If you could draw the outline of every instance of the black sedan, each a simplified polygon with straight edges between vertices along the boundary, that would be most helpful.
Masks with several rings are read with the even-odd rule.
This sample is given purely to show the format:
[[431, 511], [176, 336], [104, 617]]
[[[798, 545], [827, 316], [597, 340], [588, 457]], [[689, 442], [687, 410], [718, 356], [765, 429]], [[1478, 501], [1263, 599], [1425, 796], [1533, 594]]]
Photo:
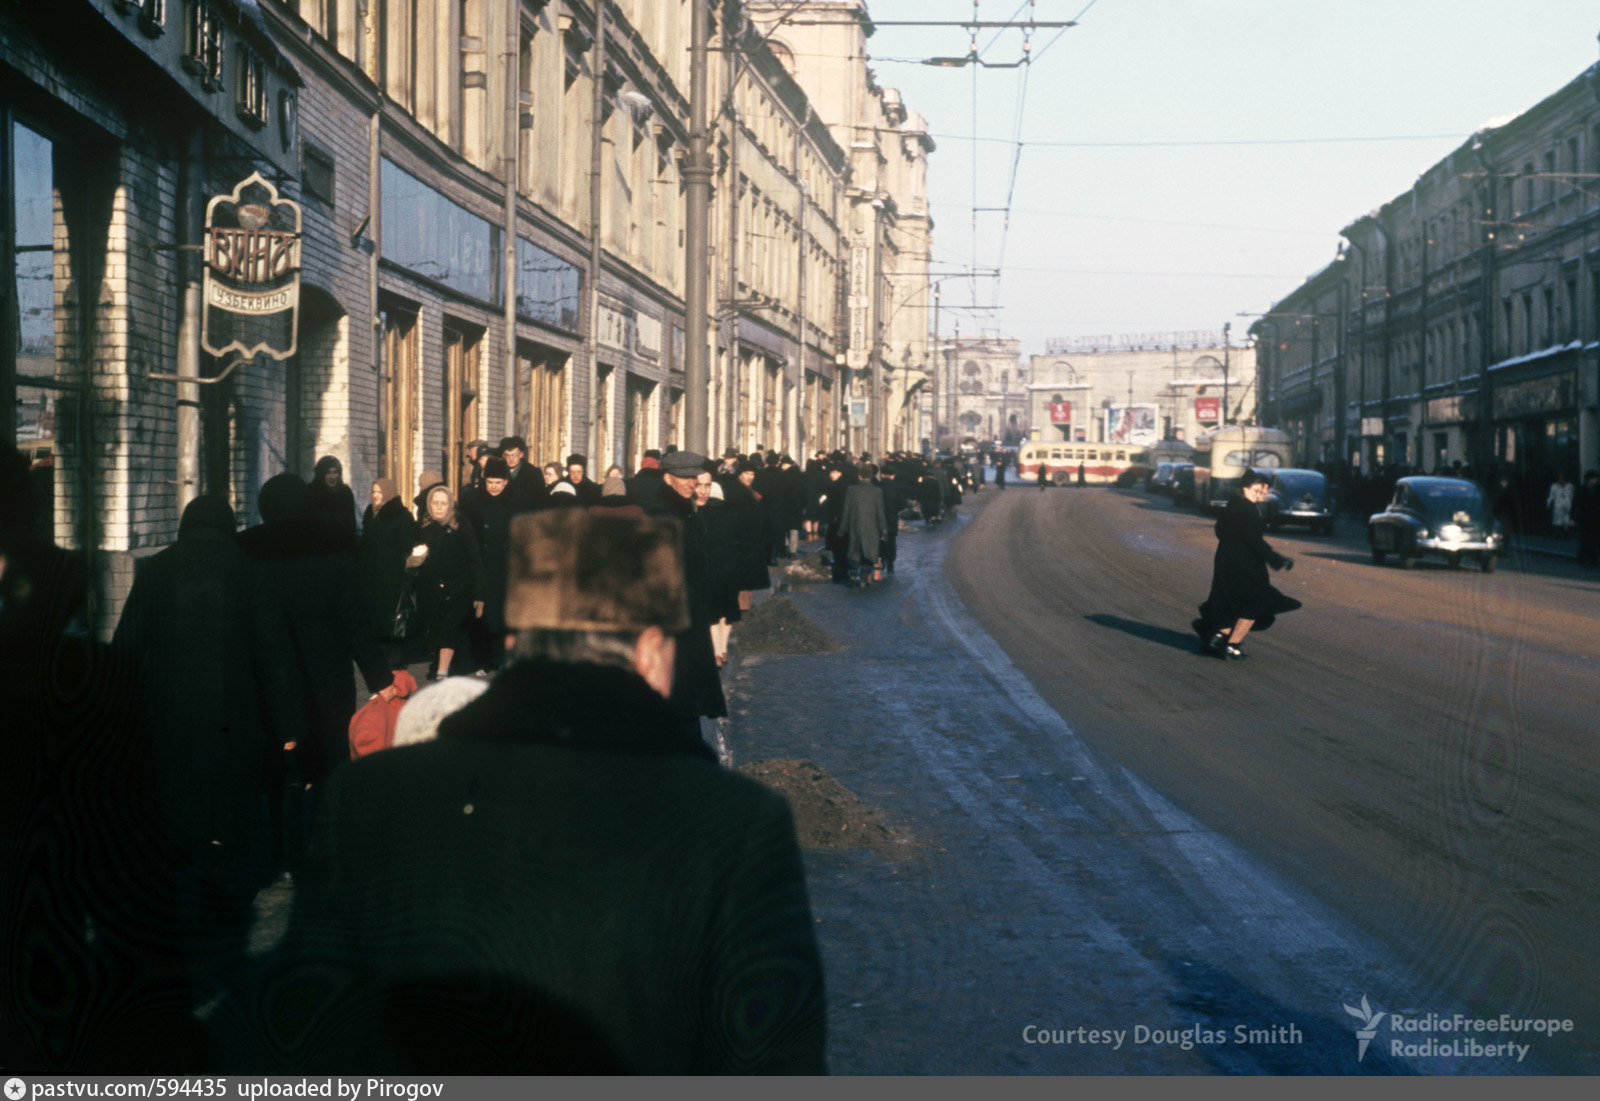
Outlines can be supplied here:
[[1316, 470], [1293, 468], [1280, 468], [1258, 471], [1270, 479], [1268, 496], [1259, 509], [1268, 528], [1274, 530], [1289, 524], [1304, 524], [1313, 532], [1331, 534], [1334, 529], [1334, 514], [1325, 476]]
[[1368, 519], [1368, 536], [1374, 563], [1381, 565], [1389, 554], [1395, 555], [1402, 568], [1411, 568], [1419, 557], [1430, 555], [1442, 557], [1451, 567], [1459, 567], [1464, 556], [1475, 558], [1484, 572], [1492, 572], [1505, 548], [1504, 536], [1495, 521], [1482, 489], [1473, 482], [1453, 478], [1414, 476], [1398, 480], [1390, 506]]

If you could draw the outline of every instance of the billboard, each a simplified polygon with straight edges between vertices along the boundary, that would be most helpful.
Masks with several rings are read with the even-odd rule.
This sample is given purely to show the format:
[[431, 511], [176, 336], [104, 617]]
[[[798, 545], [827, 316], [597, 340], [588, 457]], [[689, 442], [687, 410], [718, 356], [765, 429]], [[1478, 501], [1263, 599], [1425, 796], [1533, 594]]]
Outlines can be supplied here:
[[1131, 404], [1107, 407], [1105, 442], [1135, 446], [1153, 446], [1159, 439], [1157, 427], [1159, 416], [1158, 406], [1153, 404]]
[[1049, 402], [1050, 419], [1053, 424], [1066, 424], [1071, 422], [1072, 405], [1070, 401]]
[[1220, 397], [1196, 397], [1194, 401], [1194, 414], [1197, 421], [1204, 423], [1216, 423], [1220, 418]]

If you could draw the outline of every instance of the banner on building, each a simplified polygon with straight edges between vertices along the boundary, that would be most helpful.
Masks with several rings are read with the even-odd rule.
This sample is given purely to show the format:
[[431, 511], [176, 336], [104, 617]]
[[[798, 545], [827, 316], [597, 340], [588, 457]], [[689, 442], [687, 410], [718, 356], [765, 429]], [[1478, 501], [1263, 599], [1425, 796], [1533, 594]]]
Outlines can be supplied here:
[[1158, 440], [1157, 424], [1159, 411], [1158, 406], [1151, 404], [1132, 404], [1108, 407], [1106, 414], [1106, 442], [1134, 446], [1153, 446]]
[[236, 186], [231, 194], [214, 196], [206, 206], [202, 347], [214, 357], [236, 352], [245, 359], [263, 353], [280, 361], [296, 354], [301, 258], [301, 209], [296, 202], [279, 198], [276, 188], [257, 172]]
[[1197, 421], [1201, 423], [1217, 423], [1220, 419], [1220, 397], [1196, 397], [1194, 403], [1194, 414]]
[[1071, 401], [1049, 402], [1051, 422], [1057, 424], [1067, 424], [1071, 422], [1072, 405]]

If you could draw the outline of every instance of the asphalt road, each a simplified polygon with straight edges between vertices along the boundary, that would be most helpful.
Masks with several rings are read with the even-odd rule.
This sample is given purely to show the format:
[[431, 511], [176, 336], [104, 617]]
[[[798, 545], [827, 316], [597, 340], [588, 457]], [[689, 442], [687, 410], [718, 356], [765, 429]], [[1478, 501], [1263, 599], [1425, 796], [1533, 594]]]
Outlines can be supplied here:
[[1600, 578], [1569, 563], [1513, 558], [1492, 575], [1423, 562], [1411, 571], [1372, 565], [1359, 524], [1345, 523], [1336, 538], [1280, 533], [1270, 540], [1297, 565], [1273, 580], [1306, 606], [1248, 641], [1249, 660], [1230, 664], [1198, 656], [1188, 624], [1206, 590], [1215, 542], [1211, 520], [1139, 491], [1091, 490], [993, 493], [949, 553], [948, 573], [968, 609], [1087, 745], [1365, 932], [1413, 967], [1438, 1005], [1416, 1004], [1423, 993], [1371, 975], [1373, 1003], [1425, 1012], [1451, 1002], [1477, 1015], [1573, 1018], [1574, 1033], [1535, 1045], [1552, 1066], [1592, 1073], [1600, 1066], [1600, 798]]
[[[1594, 1073], [1600, 1066], [1600, 995], [1596, 994], [1597, 832], [1594, 661], [1600, 648], [1598, 580], [1570, 565], [1506, 563], [1498, 573], [1372, 567], [1357, 538], [1274, 537], [1298, 567], [1275, 578], [1307, 605], [1249, 643], [1250, 660], [1226, 664], [1198, 655], [1188, 625], [1209, 581], [1212, 523], [1137, 491], [1015, 488], [981, 493], [954, 525], [902, 533], [897, 576], [864, 592], [819, 583], [781, 594], [838, 645], [829, 653], [739, 655], [728, 676], [734, 761], [807, 760], [884, 817], [896, 844], [808, 851], [808, 877], [829, 986], [831, 1068], [837, 1073]], [[1505, 1014], [1574, 1020], [1570, 1035], [1516, 1034], [1521, 1053], [1439, 1049], [1440, 1042], [1504, 1042], [1505, 1034], [1395, 1031], [1395, 1019]], [[1380, 1019], [1364, 1056], [1347, 1008], [1365, 999]]]

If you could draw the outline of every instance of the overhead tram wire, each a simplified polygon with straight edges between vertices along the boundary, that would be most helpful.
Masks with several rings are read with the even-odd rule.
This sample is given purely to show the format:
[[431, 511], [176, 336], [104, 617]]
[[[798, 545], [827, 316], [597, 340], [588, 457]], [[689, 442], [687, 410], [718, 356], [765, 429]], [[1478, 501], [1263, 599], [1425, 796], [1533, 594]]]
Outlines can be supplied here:
[[[1352, 137], [1196, 140], [1142, 141], [1031, 141], [1027, 144], [1038, 147], [1083, 148], [1170, 148], [1365, 143], [1459, 139], [1463, 136], [1458, 133], [1445, 134], [1395, 135]], [[930, 133], [929, 136], [941, 140], [1013, 143], [1011, 138]]]

